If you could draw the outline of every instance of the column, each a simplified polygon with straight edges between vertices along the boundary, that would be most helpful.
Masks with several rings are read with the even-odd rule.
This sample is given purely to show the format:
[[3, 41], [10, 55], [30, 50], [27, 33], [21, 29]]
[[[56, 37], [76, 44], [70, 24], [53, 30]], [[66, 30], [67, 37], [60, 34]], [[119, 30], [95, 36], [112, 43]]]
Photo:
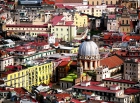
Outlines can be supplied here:
[[100, 66], [100, 61], [101, 60], [97, 61], [97, 66]]
[[90, 61], [90, 70], [91, 70], [95, 69], [93, 67], [93, 63], [94, 62]]
[[97, 61], [95, 61], [95, 69], [97, 69]]
[[84, 64], [84, 70], [87, 70], [87, 61], [85, 61]]

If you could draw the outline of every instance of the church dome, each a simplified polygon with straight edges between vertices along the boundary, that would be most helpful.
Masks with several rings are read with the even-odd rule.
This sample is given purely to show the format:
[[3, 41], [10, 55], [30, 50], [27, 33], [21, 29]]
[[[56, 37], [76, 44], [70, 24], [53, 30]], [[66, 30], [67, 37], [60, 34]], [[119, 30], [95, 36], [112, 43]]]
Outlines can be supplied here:
[[94, 56], [99, 55], [99, 52], [98, 47], [96, 43], [92, 41], [85, 41], [80, 45], [79, 49], [78, 54], [82, 56]]

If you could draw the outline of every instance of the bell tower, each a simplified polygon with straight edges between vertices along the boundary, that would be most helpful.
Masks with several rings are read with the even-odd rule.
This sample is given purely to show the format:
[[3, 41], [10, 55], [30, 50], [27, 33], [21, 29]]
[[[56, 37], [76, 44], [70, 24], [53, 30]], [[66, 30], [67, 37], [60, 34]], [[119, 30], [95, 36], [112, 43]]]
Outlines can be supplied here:
[[77, 77], [80, 78], [81, 78], [81, 77], [83, 73], [83, 67], [81, 61], [78, 61], [77, 66]]

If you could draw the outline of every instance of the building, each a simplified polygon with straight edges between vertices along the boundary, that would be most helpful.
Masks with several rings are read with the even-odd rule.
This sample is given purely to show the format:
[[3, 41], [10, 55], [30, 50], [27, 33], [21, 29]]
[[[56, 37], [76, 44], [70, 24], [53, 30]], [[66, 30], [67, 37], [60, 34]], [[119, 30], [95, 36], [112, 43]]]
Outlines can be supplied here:
[[127, 49], [118, 50], [114, 51], [114, 55], [115, 54], [122, 57], [124, 59], [135, 58], [139, 58], [140, 54], [140, 52], [139, 47], [132, 47], [127, 50]]
[[116, 15], [114, 14], [110, 14], [106, 17], [108, 17], [107, 24], [107, 30], [109, 31], [118, 32], [119, 28], [118, 22], [116, 18]]
[[65, 77], [61, 79], [60, 80], [60, 88], [62, 89], [66, 89], [70, 88], [74, 85], [79, 84], [79, 83], [87, 81], [89, 78], [87, 77], [89, 76], [85, 74], [87, 73], [83, 73], [83, 68], [81, 63], [79, 63], [81, 62], [77, 63], [77, 69], [76, 73], [70, 73]]
[[38, 34], [37, 39], [40, 41], [46, 41], [47, 42], [48, 40], [48, 44], [55, 44], [56, 43], [55, 36], [51, 34]]
[[95, 42], [91, 41], [89, 36], [87, 37], [89, 37], [87, 41], [85, 41], [80, 45], [78, 53], [78, 59], [77, 57], [78, 61], [80, 61], [82, 63], [83, 69], [84, 71], [89, 70], [95, 70], [99, 65], [100, 67], [100, 56], [99, 52], [98, 47]]
[[87, 81], [89, 82], [82, 82], [82, 83], [78, 85], [74, 85], [72, 88], [73, 91], [79, 93], [88, 92], [89, 94], [89, 92], [94, 94], [94, 96], [90, 96], [92, 97], [87, 99], [91, 99], [100, 100], [106, 101], [118, 103], [129, 103], [133, 102], [136, 103], [140, 101], [139, 98], [139, 96], [138, 96], [140, 92], [139, 89], [131, 88], [129, 88], [125, 90], [121, 90], [119, 86], [115, 85], [109, 86], [111, 87], [106, 87], [100, 86], [100, 82], [91, 82]]
[[54, 34], [55, 36], [55, 38], [57, 38], [63, 41], [72, 41], [77, 34], [77, 29], [75, 25], [56, 25], [52, 27], [51, 30], [51, 34]]
[[55, 5], [63, 4], [64, 5], [72, 5], [76, 6], [77, 5], [82, 5], [83, 4], [83, 0], [73, 0], [75, 1], [67, 0], [55, 0]]
[[[28, 90], [31, 90], [32, 86], [37, 86], [41, 84], [47, 84], [47, 86], [50, 82], [51, 77], [53, 68], [53, 63], [46, 59], [39, 59], [37, 60], [36, 60], [29, 62], [25, 65], [10, 65], [6, 67], [6, 71], [7, 70], [3, 75], [4, 79], [6, 85], [9, 86], [17, 88], [18, 87], [23, 87]], [[5, 74], [5, 78], [4, 76]]]
[[0, 71], [5, 71], [5, 67], [9, 65], [13, 65], [14, 63], [14, 57], [8, 54], [8, 52], [1, 50], [0, 51]]
[[67, 76], [68, 72], [70, 68], [70, 63], [71, 65], [72, 61], [63, 61], [57, 66], [56, 71], [57, 69], [56, 73], [57, 71], [56, 78], [59, 83], [59, 80]]
[[110, 73], [111, 73], [111, 77], [115, 75], [120, 74], [122, 72], [123, 68], [124, 61], [119, 57], [115, 55], [112, 56], [108, 57], [107, 57], [100, 60], [100, 65], [103, 66], [104, 66], [108, 68]]
[[[110, 32], [106, 32], [108, 33], [104, 33], [103, 38], [102, 38], [104, 43], [108, 45], [111, 45], [117, 42], [120, 42], [121, 43], [125, 34], [126, 33], [122, 33]], [[112, 26], [109, 24], [108, 23], [108, 27]], [[113, 25], [113, 23], [111, 23], [112, 25]], [[110, 25], [111, 26], [109, 26], [109, 25]], [[115, 27], [113, 27], [113, 28], [114, 28]]]
[[29, 36], [33, 37], [37, 37], [38, 34], [43, 33], [47, 33], [47, 29], [48, 30], [46, 25], [25, 25], [21, 24], [19, 25], [6, 25], [6, 31], [10, 33], [11, 32], [13, 32], [13, 34], [19, 33], [23, 33], [26, 37], [26, 35]]
[[118, 4], [118, 1], [120, 0], [88, 0], [89, 5], [102, 5], [100, 4], [105, 3], [107, 5], [113, 5]]
[[102, 17], [102, 13], [104, 13], [107, 6], [105, 5], [96, 5], [98, 6], [94, 6], [94, 11], [93, 12], [95, 17]]
[[124, 90], [128, 88], [135, 87], [133, 86], [137, 84], [137, 82], [124, 79], [117, 79], [109, 78], [105, 78], [107, 79], [103, 79], [103, 82], [105, 87], [109, 87], [115, 85], [119, 86], [121, 87], [119, 88]]
[[87, 27], [88, 25], [88, 19], [87, 15], [79, 14], [81, 13], [77, 12], [74, 14], [74, 24], [78, 27]]
[[119, 3], [121, 3], [121, 5], [123, 5], [127, 7], [128, 8], [135, 8], [135, 9], [139, 7], [138, 3], [139, 5], [139, 1], [137, 0], [123, 0]]
[[140, 67], [139, 59], [129, 59], [125, 61], [124, 66], [124, 71], [123, 76], [124, 74], [124, 79], [130, 80], [138, 82], [140, 81], [139, 71]]
[[107, 5], [106, 10], [106, 12], [110, 14], [111, 13], [115, 13], [116, 7], [115, 5]]
[[119, 16], [118, 19], [120, 25], [119, 26], [119, 30], [120, 32], [124, 32], [128, 34], [133, 31], [129, 31], [131, 30], [130, 27], [130, 13], [126, 10], [128, 9], [124, 7], [122, 10], [123, 12], [120, 14], [116, 14]]
[[40, 5], [42, 1], [43, 0], [19, 0], [19, 2], [18, 0], [19, 4], [24, 5], [38, 5], [36, 4]]
[[76, 11], [77, 11], [81, 13], [89, 15], [93, 15], [93, 12], [94, 6], [88, 5], [79, 5], [75, 7]]
[[70, 53], [77, 54], [78, 52], [79, 47], [72, 47], [61, 45], [57, 48], [56, 49], [56, 53]]
[[[70, 88], [71, 86], [82, 82], [83, 81], [91, 79], [91, 75], [90, 77], [87, 73], [92, 71], [94, 73], [95, 71], [97, 75], [95, 75], [96, 79], [96, 81], [102, 81], [102, 79], [107, 78], [111, 76], [113, 76], [117, 74], [121, 71], [121, 67], [123, 63], [123, 62], [119, 57], [115, 56], [107, 57], [109, 58], [100, 59], [100, 56], [98, 47], [94, 41], [90, 40], [90, 36], [88, 35], [86, 40], [83, 42], [81, 44], [78, 51], [77, 62], [77, 69], [76, 73], [69, 74], [64, 78], [60, 79], [60, 87], [64, 89]], [[93, 79], [93, 76], [92, 77]]]
[[111, 74], [108, 67], [106, 66], [101, 66], [97, 68], [96, 73], [96, 81], [101, 81], [106, 78], [110, 78], [111, 76]]
[[1, 48], [5, 48], [10, 47], [8, 48], [13, 47], [15, 46], [15, 42], [10, 39], [1, 39], [0, 42], [0, 46]]
[[51, 46], [46, 42], [30, 42], [26, 44], [24, 44], [21, 46], [17, 46], [13, 48], [7, 48], [6, 50], [9, 54], [14, 56], [14, 63], [19, 64], [23, 64], [27, 61], [29, 61], [40, 58], [44, 57], [48, 55], [50, 55], [56, 53], [56, 50], [49, 47]]
[[[87, 81], [89, 82], [82, 82], [81, 84], [77, 85], [76, 85], [72, 87], [73, 91], [77, 92], [81, 92], [86, 91], [91, 92], [95, 94], [95, 96], [100, 96], [100, 100], [111, 101], [116, 101], [116, 102], [118, 101], [119, 103], [127, 103], [128, 100], [125, 101], [127, 102], [124, 102], [124, 101], [128, 96], [124, 95], [124, 91], [122, 90], [120, 90], [119, 86], [112, 86], [108, 88], [107, 87], [97, 86], [100, 84], [95, 82], [91, 82]], [[122, 100], [123, 100], [123, 102], [120, 102], [121, 100], [119, 99], [123, 96]]]

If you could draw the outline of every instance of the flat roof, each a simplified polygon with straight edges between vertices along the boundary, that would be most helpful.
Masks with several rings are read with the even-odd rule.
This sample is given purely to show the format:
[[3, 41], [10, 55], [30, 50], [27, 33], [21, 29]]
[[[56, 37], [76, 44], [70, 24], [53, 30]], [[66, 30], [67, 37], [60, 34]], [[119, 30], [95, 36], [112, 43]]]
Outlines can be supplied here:
[[136, 84], [138, 83], [133, 81], [122, 79], [117, 79], [109, 78], [105, 78], [107, 79], [103, 79], [103, 81], [108, 81], [121, 83], [130, 84]]

